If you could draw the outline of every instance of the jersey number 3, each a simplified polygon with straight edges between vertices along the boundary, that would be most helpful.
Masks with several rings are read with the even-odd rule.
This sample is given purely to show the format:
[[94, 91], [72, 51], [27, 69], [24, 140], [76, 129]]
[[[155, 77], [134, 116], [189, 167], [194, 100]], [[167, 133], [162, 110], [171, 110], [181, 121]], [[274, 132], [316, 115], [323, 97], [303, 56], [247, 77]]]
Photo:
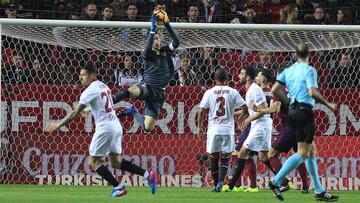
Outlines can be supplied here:
[[219, 107], [217, 111], [216, 110], [216, 115], [220, 117], [220, 116], [224, 116], [226, 112], [225, 111], [225, 98], [223, 97], [218, 97], [216, 100], [217, 103], [219, 103]]
[[106, 91], [108, 92], [102, 92], [101, 95], [103, 99], [105, 96], [105, 109], [106, 113], [111, 112], [113, 109], [113, 103], [111, 93], [111, 91]]

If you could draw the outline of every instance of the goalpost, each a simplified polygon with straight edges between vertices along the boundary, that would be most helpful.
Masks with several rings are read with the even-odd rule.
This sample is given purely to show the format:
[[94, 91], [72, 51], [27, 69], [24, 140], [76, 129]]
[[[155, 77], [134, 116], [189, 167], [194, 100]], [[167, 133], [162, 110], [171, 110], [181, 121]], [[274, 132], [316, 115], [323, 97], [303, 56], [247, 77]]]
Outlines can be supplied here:
[[[315, 140], [318, 148], [320, 176], [327, 189], [344, 190], [360, 190], [360, 87], [359, 82], [360, 26], [310, 25], [215, 24], [171, 23], [181, 40], [181, 46], [173, 60], [177, 69], [187, 66], [191, 70], [194, 77], [193, 81], [174, 81], [166, 89], [166, 99], [154, 133], [144, 134], [132, 118], [120, 119], [124, 129], [123, 143], [124, 157], [143, 167], [157, 170], [161, 176], [160, 186], [200, 187], [211, 185], [208, 170], [208, 162], [205, 150], [206, 137], [196, 139], [196, 111], [204, 92], [211, 84], [211, 76], [216, 68], [224, 68], [228, 70], [232, 78], [230, 85], [236, 87], [244, 96], [244, 88], [238, 84], [238, 73], [243, 66], [255, 66], [260, 60], [267, 61], [266, 66], [289, 66], [295, 59], [293, 51], [296, 44], [300, 42], [307, 42], [311, 50], [309, 61], [318, 71], [320, 90], [329, 100], [338, 104], [338, 110], [334, 113], [328, 110], [322, 105], [317, 104], [315, 114], [318, 127]], [[63, 21], [58, 20], [0, 19], [1, 49], [0, 158], [0, 184], [45, 184], [100, 185], [106, 184], [92, 171], [87, 163], [88, 157], [88, 147], [94, 130], [91, 115], [85, 118], [79, 118], [56, 133], [50, 135], [44, 132], [50, 122], [63, 118], [79, 99], [80, 94], [84, 89], [78, 81], [79, 68], [82, 63], [94, 62], [98, 69], [98, 77], [112, 88], [113, 93], [126, 87], [120, 77], [128, 67], [141, 76], [142, 58], [140, 53], [144, 46], [150, 23], [142, 22]], [[112, 170], [125, 185], [141, 186], [147, 184], [143, 179], [117, 170]], [[258, 161], [258, 186], [262, 188], [266, 187], [270, 173]], [[134, 100], [125, 100], [116, 106], [122, 108], [133, 102], [141, 112], [144, 103]], [[292, 175], [296, 188], [300, 188], [301, 181], [297, 179], [298, 174], [293, 171]], [[279, 129], [279, 118], [274, 118], [274, 135]], [[166, 43], [170, 39], [165, 30], [161, 32]]]

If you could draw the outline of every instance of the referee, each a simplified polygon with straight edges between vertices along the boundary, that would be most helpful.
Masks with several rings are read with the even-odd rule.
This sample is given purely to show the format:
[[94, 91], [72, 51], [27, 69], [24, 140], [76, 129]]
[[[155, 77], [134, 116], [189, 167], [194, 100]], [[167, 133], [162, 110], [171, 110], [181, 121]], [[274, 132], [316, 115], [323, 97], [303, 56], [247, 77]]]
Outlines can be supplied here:
[[272, 92], [280, 98], [283, 102], [287, 103], [289, 102], [285, 94], [281, 91], [282, 85], [285, 85], [288, 90], [291, 99], [290, 104], [290, 109], [288, 118], [289, 126], [296, 137], [298, 145], [298, 152], [294, 154], [286, 160], [283, 166], [275, 177], [269, 182], [269, 186], [272, 190], [275, 196], [280, 200], [284, 200], [280, 191], [279, 187], [283, 178], [302, 163], [305, 161], [306, 167], [311, 178], [312, 179], [315, 191], [315, 199], [322, 201], [337, 201], [338, 197], [326, 191], [319, 181], [318, 168], [316, 160], [316, 148], [313, 140], [316, 129], [312, 110], [315, 105], [315, 101], [324, 105], [333, 111], [336, 109], [336, 105], [327, 101], [318, 91], [317, 77], [317, 73], [316, 69], [308, 64], [307, 60], [309, 53], [309, 49], [306, 43], [299, 43], [296, 48], [297, 62], [288, 68], [285, 69], [278, 77], [276, 82], [272, 88]]

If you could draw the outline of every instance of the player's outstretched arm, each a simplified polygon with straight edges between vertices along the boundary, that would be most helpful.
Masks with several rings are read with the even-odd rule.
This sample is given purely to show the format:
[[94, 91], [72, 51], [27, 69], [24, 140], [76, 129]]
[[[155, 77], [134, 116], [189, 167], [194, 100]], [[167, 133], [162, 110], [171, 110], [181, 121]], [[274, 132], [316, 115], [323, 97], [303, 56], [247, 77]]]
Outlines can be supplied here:
[[337, 110], [336, 109], [336, 104], [332, 103], [331, 103], [321, 95], [319, 91], [318, 92], [317, 72], [315, 68], [311, 68], [306, 76], [306, 83], [309, 96], [313, 97], [316, 101], [317, 102], [323, 104], [333, 111]]
[[245, 105], [242, 106], [234, 111], [234, 115], [237, 116], [241, 117], [246, 116], [249, 114], [248, 111], [248, 107]]
[[289, 100], [282, 90], [282, 84], [277, 81], [276, 81], [271, 90], [271, 92], [277, 96], [278, 97], [279, 97], [282, 102], [287, 105], [289, 102]]
[[[253, 121], [263, 116], [264, 115], [266, 114], [264, 113], [256, 112], [256, 113], [246, 118], [244, 122], [242, 124], [241, 122], [240, 129], [243, 130], [244, 130], [246, 126], [248, 126], [251, 122], [252, 121]], [[266, 108], [267, 104], [265, 102], [261, 104], [260, 103], [259, 107], [256, 108]]]
[[204, 110], [203, 108], [199, 108], [198, 113], [198, 124], [197, 122], [198, 131], [197, 136], [200, 137], [202, 136], [203, 132], [203, 122]]
[[167, 20], [164, 23], [164, 25], [167, 29], [172, 40], [173, 40], [171, 44], [170, 45], [170, 49], [171, 47], [172, 51], [176, 51], [174, 50], [179, 47], [180, 43], [180, 40], [176, 34], [173, 30], [170, 24], [169, 19], [170, 18], [165, 18]]
[[50, 133], [51, 133], [59, 129], [63, 126], [73, 121], [86, 107], [86, 105], [82, 104], [78, 104], [78, 106], [68, 114], [67, 114], [65, 118], [60, 121], [56, 123], [51, 123], [47, 129], [46, 131]]
[[275, 113], [280, 112], [281, 102], [279, 101], [274, 101], [271, 105], [270, 107], [264, 108], [259, 108], [255, 105], [253, 105], [252, 109], [257, 112], [268, 114], [272, 114]]
[[318, 103], [324, 104], [326, 106], [333, 111], [335, 111], [337, 105], [333, 103], [331, 103], [324, 98], [318, 90], [317, 88], [309, 88], [308, 90], [309, 96], [313, 97], [316, 101]]
[[154, 36], [157, 31], [156, 22], [158, 17], [153, 14], [151, 18], [151, 25], [149, 34], [147, 38], [144, 50], [143, 49], [143, 54], [145, 58], [148, 57], [152, 50], [154, 40]]

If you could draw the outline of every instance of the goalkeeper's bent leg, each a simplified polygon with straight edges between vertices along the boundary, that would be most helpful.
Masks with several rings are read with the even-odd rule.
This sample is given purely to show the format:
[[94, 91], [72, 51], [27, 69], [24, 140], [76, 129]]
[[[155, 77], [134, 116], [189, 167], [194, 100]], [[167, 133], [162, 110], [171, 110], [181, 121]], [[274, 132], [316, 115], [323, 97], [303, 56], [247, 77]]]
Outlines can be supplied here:
[[115, 104], [121, 101], [126, 98], [129, 98], [130, 96], [130, 92], [127, 90], [123, 90], [121, 91], [116, 93], [112, 95], [112, 99], [114, 104]]

